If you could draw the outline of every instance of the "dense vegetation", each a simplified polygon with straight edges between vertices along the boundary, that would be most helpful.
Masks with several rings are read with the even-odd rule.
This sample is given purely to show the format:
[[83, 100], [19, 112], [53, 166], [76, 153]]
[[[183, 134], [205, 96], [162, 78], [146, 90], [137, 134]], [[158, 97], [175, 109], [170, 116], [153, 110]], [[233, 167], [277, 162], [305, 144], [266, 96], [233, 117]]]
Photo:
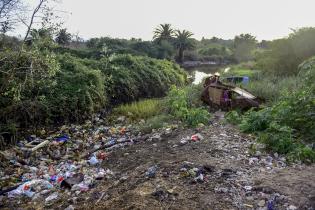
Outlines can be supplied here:
[[298, 73], [298, 65], [315, 54], [315, 28], [300, 28], [302, 29], [295, 30], [286, 38], [274, 40], [275, 41], [265, 42], [265, 43], [263, 48], [256, 52], [256, 58], [257, 64], [256, 68], [261, 69], [266, 72], [270, 74], [285, 75], [293, 75]]
[[1, 71], [0, 75], [1, 85], [0, 107], [1, 134], [14, 134], [17, 128], [25, 128], [67, 122], [79, 121], [102, 109], [107, 109], [116, 104], [128, 102], [148, 97], [160, 97], [166, 94], [171, 85], [183, 86], [187, 79], [186, 73], [176, 64], [170, 61], [153, 59], [145, 56], [135, 56], [127, 54], [120, 54], [108, 56], [102, 56], [98, 59], [90, 58], [83, 58], [77, 55], [77, 51], [65, 48], [62, 50], [54, 43], [50, 37], [40, 36], [29, 45], [17, 50], [6, 47], [0, 54]]
[[175, 121], [177, 122], [180, 121], [184, 126], [193, 127], [202, 126], [208, 123], [211, 116], [206, 107], [205, 108], [200, 100], [202, 88], [201, 84], [199, 85], [192, 85], [194, 84], [183, 87], [172, 86], [167, 96], [162, 99], [148, 99], [121, 105], [113, 110], [112, 116], [126, 116], [128, 120], [135, 122], [143, 121], [145, 122], [141, 123], [140, 130], [147, 132], [151, 132], [152, 129], [157, 129], [162, 127]]
[[[248, 88], [257, 94], [267, 99], [270, 105], [260, 110], [251, 110], [243, 115], [235, 111], [228, 113], [226, 117], [231, 122], [239, 125], [241, 130], [245, 132], [249, 132], [257, 134], [259, 141], [265, 144], [267, 150], [276, 152], [287, 156], [289, 160], [300, 160], [304, 162], [315, 162], [315, 152], [312, 148], [314, 144], [315, 130], [315, 88], [314, 84], [315, 74], [315, 56], [305, 61], [296, 68], [292, 73], [289, 68], [291, 76], [278, 76], [278, 72], [274, 72], [274, 74], [266, 75], [266, 72], [260, 72], [262, 77], [254, 79]], [[281, 59], [276, 62], [281, 63]], [[293, 72], [298, 72], [295, 74]]]

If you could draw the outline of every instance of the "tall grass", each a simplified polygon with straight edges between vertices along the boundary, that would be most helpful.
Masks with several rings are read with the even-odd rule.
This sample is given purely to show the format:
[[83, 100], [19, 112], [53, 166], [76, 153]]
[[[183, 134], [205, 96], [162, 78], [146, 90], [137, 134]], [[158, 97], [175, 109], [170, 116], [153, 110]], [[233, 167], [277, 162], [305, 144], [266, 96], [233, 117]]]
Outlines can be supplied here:
[[140, 131], [141, 131], [145, 133], [149, 133], [153, 130], [151, 129], [157, 129], [161, 128], [165, 126], [174, 119], [173, 118], [171, 115], [170, 115], [163, 113], [149, 118], [148, 118], [145, 123], [140, 125]]
[[243, 62], [245, 63], [236, 64], [238, 65], [229, 66], [229, 71], [225, 72], [224, 73], [224, 69], [221, 70], [222, 74], [223, 77], [232, 76], [246, 76], [253, 77], [257, 72], [258, 71], [253, 69], [254, 65], [254, 63], [252, 62]]
[[250, 92], [256, 96], [265, 99], [267, 103], [268, 102], [270, 103], [278, 101], [282, 94], [293, 92], [300, 88], [303, 82], [298, 76], [282, 77], [278, 77], [270, 75], [268, 76], [260, 76], [260, 78], [255, 80], [252, 80], [246, 87]]
[[147, 99], [139, 101], [128, 104], [121, 105], [114, 109], [113, 113], [116, 115], [121, 115], [126, 116], [130, 119], [132, 120], [147, 119], [156, 115], [160, 114], [162, 110], [161, 101], [162, 100], [156, 99]]

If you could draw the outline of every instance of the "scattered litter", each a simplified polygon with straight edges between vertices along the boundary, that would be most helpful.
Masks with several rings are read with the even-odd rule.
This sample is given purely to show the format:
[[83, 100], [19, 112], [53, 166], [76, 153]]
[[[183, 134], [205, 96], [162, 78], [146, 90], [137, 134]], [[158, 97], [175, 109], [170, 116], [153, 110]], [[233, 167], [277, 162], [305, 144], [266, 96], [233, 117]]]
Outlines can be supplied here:
[[67, 135], [63, 135], [58, 137], [57, 137], [55, 141], [59, 143], [64, 143], [68, 141], [69, 140], [69, 136]]
[[199, 141], [203, 140], [203, 136], [199, 133], [196, 134], [191, 136], [191, 140], [194, 141]]
[[45, 203], [48, 203], [54, 200], [58, 199], [59, 194], [57, 193], [59, 192], [55, 192], [49, 196], [45, 199]]
[[155, 166], [149, 167], [145, 174], [148, 178], [153, 178], [157, 175], [156, 174], [158, 168], [155, 164]]

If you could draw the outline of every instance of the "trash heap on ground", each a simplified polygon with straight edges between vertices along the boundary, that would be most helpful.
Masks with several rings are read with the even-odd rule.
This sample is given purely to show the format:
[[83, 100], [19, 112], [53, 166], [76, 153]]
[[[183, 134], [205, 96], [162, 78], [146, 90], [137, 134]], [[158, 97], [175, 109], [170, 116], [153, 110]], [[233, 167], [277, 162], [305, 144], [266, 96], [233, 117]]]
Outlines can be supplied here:
[[[106, 161], [112, 150], [130, 145], [137, 141], [141, 140], [141, 135], [134, 132], [133, 134], [131, 126], [127, 127], [120, 124], [111, 127], [107, 126], [103, 126], [104, 121], [96, 117], [93, 122], [89, 121], [82, 125], [62, 126], [58, 132], [50, 133], [46, 133], [43, 129], [41, 138], [33, 135], [27, 139], [19, 142], [17, 146], [4, 151], [0, 151], [0, 157], [1, 161], [0, 168], [0, 198], [5, 196], [9, 199], [26, 198], [33, 200], [41, 200], [48, 204], [55, 201], [61, 197], [61, 193], [66, 192], [77, 195], [87, 191], [94, 187], [99, 180], [109, 179], [115, 176], [114, 172], [107, 168], [103, 167], [102, 161]], [[151, 139], [157, 138], [153, 136]]]
[[[118, 123], [112, 126], [106, 126], [102, 119], [97, 118], [82, 125], [63, 126], [58, 131], [49, 133], [43, 131], [41, 137], [31, 136], [26, 140], [20, 142], [16, 147], [0, 152], [0, 206], [9, 209], [23, 208], [31, 206], [36, 209], [50, 208], [71, 210], [75, 208], [88, 209], [90, 204], [108, 207], [112, 209], [129, 208], [140, 208], [143, 203], [149, 203], [154, 207], [158, 207], [170, 205], [186, 205], [192, 209], [199, 205], [207, 210], [207, 205], [218, 204], [228, 208], [268, 210], [281, 209], [296, 209], [294, 200], [288, 195], [277, 188], [267, 185], [260, 181], [262, 173], [265, 178], [287, 169], [300, 168], [305, 171], [305, 166], [298, 164], [287, 165], [284, 157], [276, 153], [272, 154], [264, 152], [264, 146], [254, 141], [254, 137], [237, 132], [233, 127], [220, 122], [213, 122], [209, 125], [201, 125], [196, 128], [182, 128], [180, 123], [165, 126], [148, 134], [142, 134], [137, 128], [137, 124], [129, 125], [124, 118], [116, 119]], [[198, 199], [212, 197], [211, 201]], [[307, 203], [303, 206], [308, 207], [312, 205]]]

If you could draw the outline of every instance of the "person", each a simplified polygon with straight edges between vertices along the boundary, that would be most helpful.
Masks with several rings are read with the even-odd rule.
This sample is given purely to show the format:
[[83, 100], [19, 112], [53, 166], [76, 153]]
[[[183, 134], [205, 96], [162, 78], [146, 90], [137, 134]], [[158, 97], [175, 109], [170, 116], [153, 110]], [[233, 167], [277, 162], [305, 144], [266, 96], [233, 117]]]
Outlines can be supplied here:
[[228, 90], [224, 90], [221, 103], [222, 103], [223, 106], [225, 110], [229, 111], [231, 108], [231, 100], [232, 102], [231, 97], [231, 92], [227, 89]]
[[220, 81], [220, 73], [216, 72], [214, 75], [215, 83], [222, 84]]
[[210, 76], [206, 78], [204, 83], [203, 87], [206, 87], [215, 82], [215, 77], [211, 75]]

